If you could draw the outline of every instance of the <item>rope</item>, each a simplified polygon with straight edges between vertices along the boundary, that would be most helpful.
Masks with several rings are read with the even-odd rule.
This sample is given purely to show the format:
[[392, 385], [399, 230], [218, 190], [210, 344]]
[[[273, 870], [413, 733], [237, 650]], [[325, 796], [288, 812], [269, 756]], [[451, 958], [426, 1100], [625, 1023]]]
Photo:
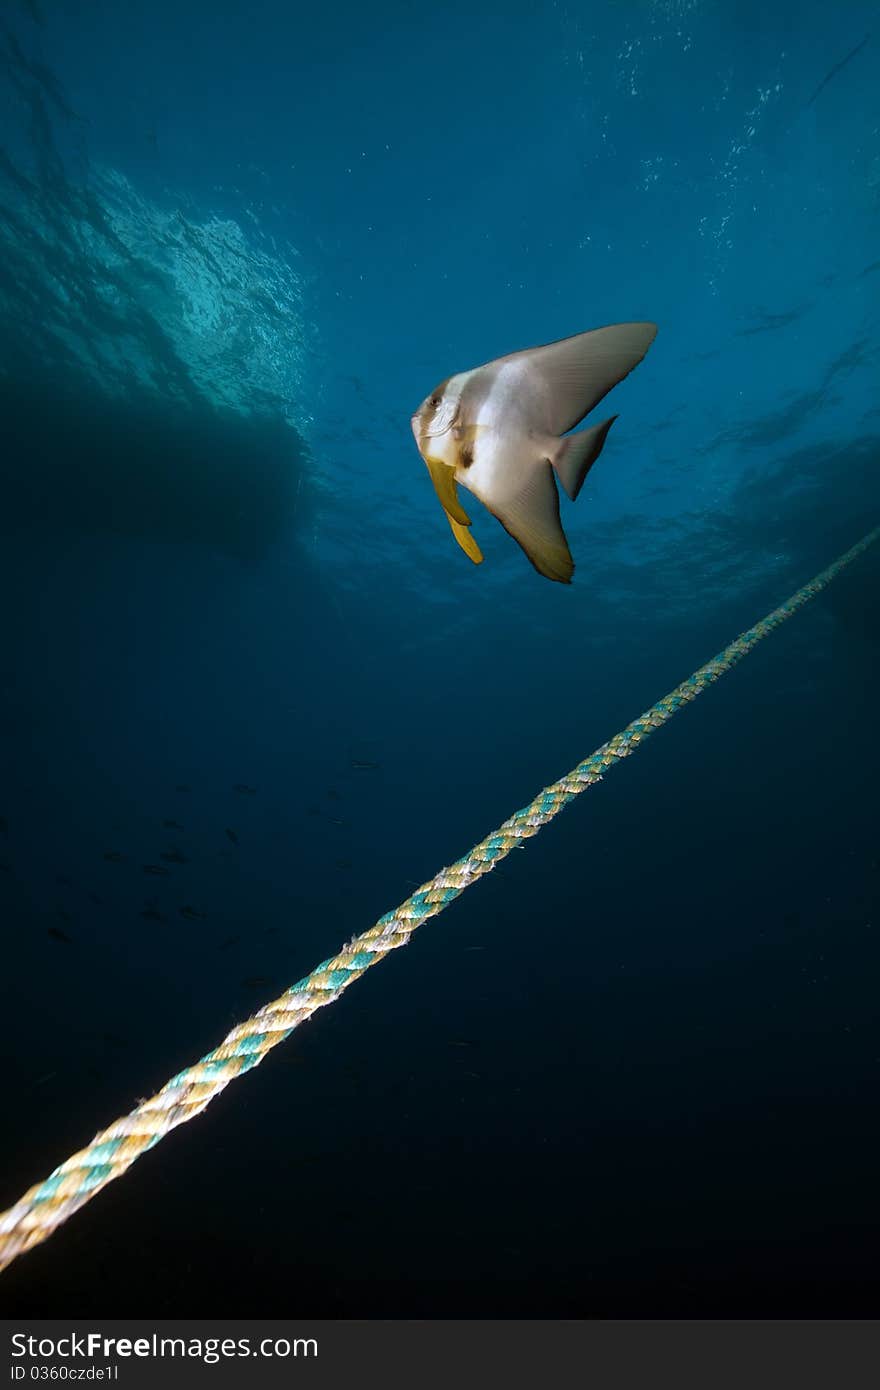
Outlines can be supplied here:
[[0, 1269], [48, 1236], [106, 1185], [119, 1176], [172, 1129], [198, 1115], [233, 1079], [257, 1066], [267, 1054], [318, 1009], [335, 1001], [351, 983], [393, 950], [405, 945], [419, 925], [437, 914], [519, 845], [534, 835], [575, 797], [601, 779], [605, 771], [637, 749], [651, 734], [741, 660], [751, 650], [830, 583], [847, 566], [880, 537], [880, 525], [795, 594], [733, 642], [565, 776], [547, 788], [449, 868], [445, 868], [400, 905], [247, 1020], [234, 1028], [214, 1050], [172, 1078], [161, 1090], [95, 1136], [91, 1143], [67, 1159], [44, 1181], [31, 1187], [16, 1204], [0, 1215]]

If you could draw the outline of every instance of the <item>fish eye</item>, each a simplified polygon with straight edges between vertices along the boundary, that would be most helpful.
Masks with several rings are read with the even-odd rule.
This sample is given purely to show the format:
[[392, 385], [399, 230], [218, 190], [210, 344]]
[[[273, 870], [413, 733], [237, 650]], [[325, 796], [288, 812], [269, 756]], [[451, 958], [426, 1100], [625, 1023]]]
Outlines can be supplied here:
[[429, 402], [432, 407], [436, 408], [441, 404], [441, 399], [439, 395], [432, 395]]

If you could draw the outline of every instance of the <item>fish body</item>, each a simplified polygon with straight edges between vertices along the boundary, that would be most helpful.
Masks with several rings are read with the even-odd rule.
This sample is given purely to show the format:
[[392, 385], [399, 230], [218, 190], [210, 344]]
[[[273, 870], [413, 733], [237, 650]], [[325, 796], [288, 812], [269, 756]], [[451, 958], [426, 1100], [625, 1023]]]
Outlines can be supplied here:
[[556, 478], [575, 501], [590, 468], [600, 454], [615, 415], [576, 434], [568, 434], [643, 358], [658, 331], [652, 322], [611, 325], [536, 348], [517, 352], [447, 378], [425, 399], [411, 419], [412, 430], [457, 543], [476, 565], [484, 558], [470, 532], [471, 522], [457, 495], [457, 482], [479, 499], [520, 545], [538, 572], [556, 582], [570, 583], [575, 568], [561, 524]]

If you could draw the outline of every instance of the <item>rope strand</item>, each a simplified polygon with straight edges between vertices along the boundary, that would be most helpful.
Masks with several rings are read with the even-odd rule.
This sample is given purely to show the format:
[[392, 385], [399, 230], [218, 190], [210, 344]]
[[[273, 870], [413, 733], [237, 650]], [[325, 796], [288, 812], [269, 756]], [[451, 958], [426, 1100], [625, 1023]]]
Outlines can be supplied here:
[[232, 1080], [258, 1065], [267, 1054], [318, 1009], [334, 1002], [352, 982], [394, 949], [405, 946], [418, 926], [444, 909], [469, 886], [556, 816], [572, 799], [600, 780], [606, 771], [638, 748], [651, 734], [741, 660], [753, 648], [829, 584], [848, 565], [880, 538], [879, 526], [776, 609], [744, 633], [561, 779], [549, 786], [463, 857], [417, 889], [408, 899], [247, 1020], [230, 1031], [217, 1048], [173, 1077], [161, 1090], [95, 1136], [92, 1142], [66, 1160], [44, 1181], [31, 1187], [13, 1206], [0, 1215], [0, 1270], [47, 1237], [106, 1185], [119, 1176], [172, 1129], [198, 1115]]

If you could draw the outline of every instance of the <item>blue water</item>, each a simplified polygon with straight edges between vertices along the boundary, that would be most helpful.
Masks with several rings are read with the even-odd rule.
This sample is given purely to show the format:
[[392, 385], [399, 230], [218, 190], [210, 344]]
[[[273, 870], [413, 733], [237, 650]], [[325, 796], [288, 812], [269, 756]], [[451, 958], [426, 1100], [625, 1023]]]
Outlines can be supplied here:
[[[709, 0], [301, 7], [265, 0], [118, 5], [30, 0], [5, 7], [0, 32], [0, 297], [2, 312], [0, 827], [4, 1113], [1, 1207], [521, 806], [879, 522], [880, 34], [875, 5]], [[878, 935], [877, 706], [880, 559], [870, 553], [729, 676], [488, 878], [0, 1279], [0, 1308], [33, 1315], [842, 1316], [873, 1313], [877, 1238]], [[410, 433], [409, 415], [439, 379], [509, 351], [629, 318], [657, 321], [657, 343], [609, 402], [621, 416], [565, 525], [578, 570], [571, 588], [546, 582], [479, 503], [468, 507], [486, 563], [476, 569], [455, 546]]]

